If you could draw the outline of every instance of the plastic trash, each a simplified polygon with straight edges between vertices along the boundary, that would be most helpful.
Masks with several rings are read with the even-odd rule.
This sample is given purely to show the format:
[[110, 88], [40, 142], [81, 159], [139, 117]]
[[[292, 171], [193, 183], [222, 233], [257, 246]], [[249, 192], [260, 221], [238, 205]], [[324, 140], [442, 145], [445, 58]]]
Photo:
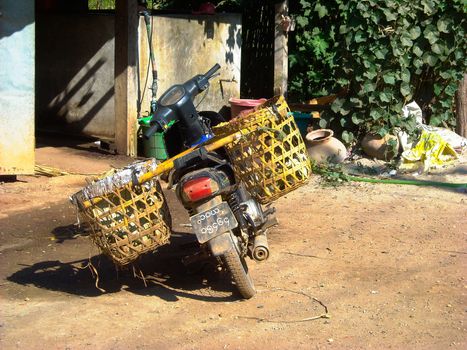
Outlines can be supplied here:
[[423, 118], [422, 111], [418, 104], [414, 101], [412, 101], [412, 102], [406, 105], [402, 108], [402, 112], [404, 119], [411, 117], [414, 117], [417, 123], [417, 124], [422, 125], [423, 123]]
[[423, 129], [430, 132], [433, 132], [439, 135], [450, 145], [459, 153], [462, 153], [462, 150], [467, 147], [467, 139], [459, 135], [453, 131], [445, 128], [423, 125]]
[[423, 130], [419, 141], [413, 148], [402, 153], [402, 161], [399, 169], [403, 170], [424, 172], [428, 170], [450, 164], [458, 159], [458, 155], [452, 146], [440, 135], [436, 132], [434, 132]]
[[[428, 132], [435, 133], [439, 135], [453, 148], [459, 153], [462, 153], [463, 149], [467, 148], [467, 139], [448, 129], [444, 128], [427, 125], [423, 123], [423, 118], [422, 111], [418, 104], [414, 100], [412, 102], [406, 105], [402, 109], [402, 116], [404, 119], [409, 118], [414, 118], [419, 128]], [[413, 144], [408, 142], [408, 134], [403, 131], [399, 131], [397, 135], [399, 139], [403, 151], [407, 151], [413, 147]]]
[[[425, 124], [423, 124], [423, 116], [422, 111], [418, 104], [414, 101], [406, 105], [402, 109], [402, 118], [404, 119], [411, 118], [415, 118], [417, 125], [421, 126]], [[397, 136], [399, 140], [399, 143], [403, 151], [408, 151], [413, 147], [413, 143], [409, 141], [409, 135], [404, 131], [401, 130], [397, 132]]]

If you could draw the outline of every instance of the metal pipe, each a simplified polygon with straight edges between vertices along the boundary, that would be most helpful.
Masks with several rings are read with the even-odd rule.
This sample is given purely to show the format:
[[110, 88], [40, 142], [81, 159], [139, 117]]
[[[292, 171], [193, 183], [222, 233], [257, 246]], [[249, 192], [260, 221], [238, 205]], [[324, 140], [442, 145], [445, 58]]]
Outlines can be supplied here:
[[263, 261], [269, 258], [269, 250], [267, 238], [266, 234], [260, 234], [255, 236], [252, 253], [254, 260], [259, 261]]
[[154, 113], [156, 109], [157, 100], [156, 100], [158, 84], [157, 79], [158, 81], [156, 66], [155, 57], [153, 48], [152, 37], [152, 21], [150, 16], [147, 10], [143, 11], [143, 15], [146, 26], [147, 34], [149, 49], [149, 57], [152, 70], [152, 78], [153, 78], [151, 90], [152, 90], [151, 105], [151, 113]]

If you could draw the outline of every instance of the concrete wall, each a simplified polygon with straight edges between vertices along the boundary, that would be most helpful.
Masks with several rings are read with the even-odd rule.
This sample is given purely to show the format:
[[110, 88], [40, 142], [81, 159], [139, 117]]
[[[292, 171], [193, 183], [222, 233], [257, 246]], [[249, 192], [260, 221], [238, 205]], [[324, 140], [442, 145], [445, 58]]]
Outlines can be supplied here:
[[11, 174], [19, 175], [33, 173], [34, 169], [34, 41], [35, 35], [34, 12], [34, 0], [1, 0], [0, 5], [0, 138], [0, 175]]
[[37, 13], [37, 39], [36, 43], [37, 55], [37, 100], [36, 109], [39, 129], [52, 130], [75, 134], [81, 134], [98, 137], [105, 139], [113, 139], [115, 134], [114, 119], [114, 16], [103, 14], [51, 14]]
[[[115, 135], [114, 82], [114, 16], [106, 14], [39, 14], [37, 18], [37, 39], [36, 43], [37, 57], [36, 71], [37, 75], [37, 98], [36, 109], [39, 129], [92, 136], [112, 140]], [[184, 82], [194, 75], [205, 72], [216, 63], [222, 64], [221, 76], [213, 81], [211, 88], [199, 108], [203, 110], [219, 110], [228, 103], [229, 97], [239, 97], [240, 81], [241, 31], [241, 16], [237, 14], [220, 14], [212, 16], [153, 16], [153, 37], [159, 81], [158, 97], [171, 85]], [[149, 75], [148, 84], [144, 90], [148, 60], [148, 45], [145, 25], [142, 18], [139, 29], [141, 94], [145, 96], [142, 106], [142, 113], [149, 110], [151, 75]]]
[[[197, 101], [203, 101], [199, 106], [199, 110], [221, 110], [223, 106], [228, 106], [229, 97], [240, 97], [241, 40], [242, 36], [241, 14], [218, 14], [211, 16], [173, 15], [153, 16], [153, 45], [155, 50], [156, 66], [158, 73], [158, 98], [171, 86], [182, 83], [197, 74], [204, 73], [216, 63], [221, 65], [220, 76], [213, 80], [207, 95], [203, 98], [203, 93], [198, 96]], [[145, 98], [142, 105], [142, 112], [148, 111], [151, 91], [144, 89], [144, 83], [146, 79], [149, 53], [148, 52], [148, 41], [143, 19], [141, 19], [140, 28], [140, 75]], [[151, 76], [149, 74], [148, 87], [151, 87]]]

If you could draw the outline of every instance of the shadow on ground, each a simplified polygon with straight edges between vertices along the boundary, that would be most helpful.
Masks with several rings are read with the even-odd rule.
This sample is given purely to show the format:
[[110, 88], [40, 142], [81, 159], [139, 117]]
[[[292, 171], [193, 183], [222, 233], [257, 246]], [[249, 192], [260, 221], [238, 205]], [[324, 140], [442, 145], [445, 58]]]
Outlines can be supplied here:
[[124, 290], [141, 295], [153, 295], [170, 302], [175, 302], [181, 297], [204, 301], [217, 302], [233, 301], [238, 298], [228, 274], [218, 268], [217, 260], [213, 258], [206, 258], [186, 266], [181, 262], [184, 257], [199, 251], [198, 243], [190, 235], [173, 233], [170, 244], [162, 247], [154, 254], [147, 254], [131, 267], [123, 269], [117, 269], [110, 260], [100, 254], [91, 258], [68, 262], [64, 262], [56, 260], [43, 261], [30, 265], [18, 265], [23, 267], [9, 276], [7, 280], [23, 286], [33, 286], [38, 288], [87, 297], [96, 297], [106, 293], [114, 293]]
[[67, 225], [55, 227], [51, 232], [54, 238], [56, 243], [62, 243], [68, 240], [72, 239], [76, 239], [83, 236], [88, 236], [91, 231], [90, 225], [85, 224], [77, 225], [76, 223]]

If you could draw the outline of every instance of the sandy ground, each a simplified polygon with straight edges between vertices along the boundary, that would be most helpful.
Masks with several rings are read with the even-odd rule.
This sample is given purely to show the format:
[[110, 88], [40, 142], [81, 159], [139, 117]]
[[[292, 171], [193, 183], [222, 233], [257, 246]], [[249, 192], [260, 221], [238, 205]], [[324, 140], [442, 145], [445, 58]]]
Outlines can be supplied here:
[[[112, 265], [92, 247], [87, 236], [75, 227], [76, 213], [66, 198], [84, 185], [84, 175], [51, 178], [19, 177], [20, 182], [0, 184], [0, 349], [283, 349], [362, 348], [427, 349], [466, 348], [467, 279], [467, 194], [451, 190], [424, 187], [351, 183], [335, 188], [321, 187], [315, 177], [310, 183], [276, 202], [277, 214], [280, 224], [270, 232], [269, 241], [272, 254], [269, 260], [260, 264], [248, 261], [258, 292], [254, 298], [246, 301], [241, 300], [227, 277], [208, 261], [188, 269], [181, 264], [181, 258], [196, 248], [192, 238], [180, 224], [187, 223], [187, 216], [169, 193], [169, 200], [175, 221], [171, 244], [144, 258], [139, 266], [144, 273], [155, 277], [147, 287], [129, 271], [116, 272]], [[93, 172], [105, 171], [117, 158], [99, 155], [74, 154], [61, 168], [75, 164], [78, 156], [93, 164]], [[98, 290], [87, 264], [89, 257], [99, 271], [99, 285], [106, 293]], [[44, 162], [53, 150], [42, 149], [38, 158]], [[328, 308], [329, 318], [308, 319], [325, 313], [320, 302]], [[55, 165], [60, 156], [55, 154], [47, 165]]]

